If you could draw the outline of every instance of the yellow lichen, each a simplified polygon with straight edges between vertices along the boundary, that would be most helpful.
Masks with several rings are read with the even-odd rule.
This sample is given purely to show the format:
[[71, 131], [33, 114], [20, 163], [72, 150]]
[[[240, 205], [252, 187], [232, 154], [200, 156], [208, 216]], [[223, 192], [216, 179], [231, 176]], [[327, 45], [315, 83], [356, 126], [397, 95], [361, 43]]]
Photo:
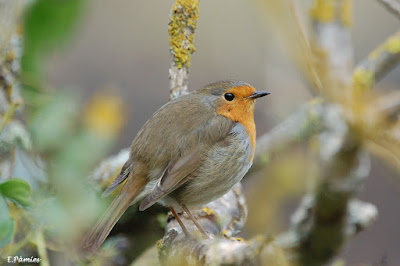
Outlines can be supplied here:
[[230, 232], [229, 231], [225, 229], [225, 230], [222, 231], [222, 235], [224, 238], [228, 238], [230, 234]]
[[157, 250], [162, 252], [164, 256], [165, 255], [167, 254], [165, 249], [163, 248], [164, 244], [164, 240], [163, 238], [159, 240], [158, 240], [156, 244], [157, 248]]
[[204, 212], [208, 215], [215, 215], [215, 211], [212, 209], [208, 207], [203, 207], [202, 210]]
[[375, 82], [375, 77], [373, 72], [363, 69], [358, 69], [354, 72], [353, 79], [353, 83], [354, 91], [357, 93], [363, 92], [370, 89]]
[[190, 68], [190, 58], [191, 54], [195, 52], [195, 48], [193, 44], [193, 33], [196, 27], [197, 22], [198, 18], [199, 4], [199, 0], [177, 0], [174, 5], [172, 9], [171, 17], [169, 23], [169, 31], [170, 39], [169, 37], [170, 47], [171, 53], [174, 59], [175, 66], [180, 69], [184, 67]]
[[399, 53], [400, 51], [400, 41], [399, 37], [395, 36], [393, 36], [388, 39], [385, 46], [386, 46], [387, 51], [391, 53]]
[[334, 0], [314, 0], [310, 11], [310, 14], [313, 19], [320, 22], [326, 23], [334, 21], [335, 17], [335, 5]]
[[385, 45], [381, 45], [375, 49], [368, 55], [368, 59], [371, 60], [376, 60], [384, 51], [385, 53]]
[[399, 33], [395, 34], [397, 35], [391, 37], [384, 43], [375, 49], [369, 54], [368, 59], [371, 60], [375, 60], [379, 58], [384, 52], [395, 53], [400, 53], [400, 40]]
[[14, 50], [11, 50], [7, 55], [7, 60], [10, 61], [10, 62], [15, 60], [16, 58], [16, 54]]
[[347, 27], [350, 27], [352, 23], [352, 1], [350, 0], [342, 0], [341, 15], [341, 20], [343, 25]]

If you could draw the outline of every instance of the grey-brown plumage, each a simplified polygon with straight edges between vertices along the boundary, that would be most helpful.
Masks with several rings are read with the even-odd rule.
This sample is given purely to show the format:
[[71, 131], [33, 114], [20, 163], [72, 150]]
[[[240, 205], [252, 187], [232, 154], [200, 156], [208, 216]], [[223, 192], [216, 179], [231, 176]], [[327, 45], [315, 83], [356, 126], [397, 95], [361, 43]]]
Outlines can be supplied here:
[[[143, 127], [133, 141], [131, 147], [130, 158], [123, 167], [120, 173], [103, 195], [108, 195], [126, 179], [126, 183], [104, 216], [85, 240], [85, 245], [95, 250], [104, 240], [116, 222], [129, 205], [142, 199], [139, 209], [145, 210], [157, 202], [179, 209], [183, 206], [194, 207], [203, 205], [221, 196], [230, 190], [235, 184], [241, 180], [250, 167], [254, 151], [255, 129], [253, 116], [254, 98], [261, 97], [256, 95], [255, 89], [245, 82], [237, 81], [224, 81], [211, 84], [202, 89], [183, 96], [162, 106]], [[233, 100], [227, 100], [226, 93], [234, 94]]]

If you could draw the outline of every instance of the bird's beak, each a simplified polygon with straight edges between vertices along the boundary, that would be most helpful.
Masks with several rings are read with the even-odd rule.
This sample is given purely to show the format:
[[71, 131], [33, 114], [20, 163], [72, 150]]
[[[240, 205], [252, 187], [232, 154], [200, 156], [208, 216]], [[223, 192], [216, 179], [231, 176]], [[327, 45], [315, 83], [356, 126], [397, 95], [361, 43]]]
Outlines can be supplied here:
[[245, 98], [250, 99], [255, 99], [266, 96], [270, 94], [270, 92], [262, 91], [257, 91], [253, 93], [251, 93], [253, 94]]

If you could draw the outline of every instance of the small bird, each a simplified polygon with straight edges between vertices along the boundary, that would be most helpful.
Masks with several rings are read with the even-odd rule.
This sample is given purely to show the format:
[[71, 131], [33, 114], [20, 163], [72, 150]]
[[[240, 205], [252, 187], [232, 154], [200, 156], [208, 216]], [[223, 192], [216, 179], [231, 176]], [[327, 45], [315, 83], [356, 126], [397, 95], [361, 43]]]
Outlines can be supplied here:
[[257, 91], [248, 83], [241, 81], [227, 80], [210, 84], [201, 89], [182, 96], [164, 105], [146, 122], [133, 141], [130, 150], [130, 157], [122, 168], [119, 174], [102, 195], [106, 197], [126, 180], [119, 193], [108, 208], [103, 216], [83, 241], [84, 248], [95, 252], [104, 241], [116, 223], [129, 206], [141, 200], [139, 210], [143, 211], [158, 202], [169, 207], [172, 213], [186, 235], [190, 235], [177, 214], [177, 210], [186, 212], [200, 232], [206, 237], [206, 233], [190, 212], [189, 208], [200, 207], [226, 194], [235, 184], [239, 182], [251, 167], [255, 151], [256, 135], [256, 129], [254, 121], [254, 107], [255, 99], [268, 95], [269, 92]]

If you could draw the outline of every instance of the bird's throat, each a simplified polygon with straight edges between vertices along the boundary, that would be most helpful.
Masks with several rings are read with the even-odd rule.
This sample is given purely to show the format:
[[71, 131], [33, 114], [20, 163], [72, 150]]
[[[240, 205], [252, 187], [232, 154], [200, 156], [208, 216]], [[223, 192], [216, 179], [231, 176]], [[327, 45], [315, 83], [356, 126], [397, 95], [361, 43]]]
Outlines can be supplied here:
[[253, 159], [254, 155], [256, 139], [256, 127], [254, 121], [254, 104], [249, 104], [246, 99], [237, 101], [235, 104], [224, 105], [218, 108], [217, 109], [217, 114], [227, 117], [227, 118], [240, 123], [244, 126], [247, 134], [250, 140], [251, 145], [253, 149], [253, 152], [251, 156], [251, 160]]

